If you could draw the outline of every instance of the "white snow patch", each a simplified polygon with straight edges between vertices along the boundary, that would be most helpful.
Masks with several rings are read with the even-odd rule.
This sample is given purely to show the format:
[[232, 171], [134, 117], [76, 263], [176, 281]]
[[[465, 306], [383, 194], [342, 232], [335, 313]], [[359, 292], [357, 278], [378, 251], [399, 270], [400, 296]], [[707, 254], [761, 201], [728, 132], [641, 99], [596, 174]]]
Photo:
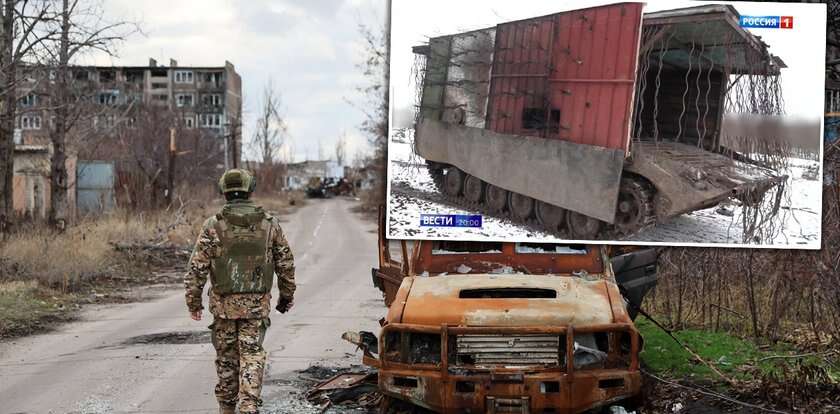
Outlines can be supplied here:
[[[564, 241], [552, 235], [538, 231], [496, 217], [484, 216], [482, 228], [420, 227], [420, 214], [481, 214], [431, 200], [441, 199], [425, 166], [425, 160], [413, 152], [413, 130], [408, 129], [393, 137], [388, 148], [390, 160], [388, 171], [391, 188], [389, 196], [389, 220], [388, 237], [398, 239], [450, 239], [484, 241], [524, 241], [542, 243], [556, 243]], [[802, 177], [820, 163], [810, 160], [793, 158], [789, 160], [789, 167], [781, 172], [789, 177], [785, 187], [788, 194], [783, 195], [779, 213], [773, 225], [780, 230], [769, 240], [763, 241], [762, 246], [790, 247], [818, 249], [820, 245], [822, 187], [820, 181]], [[711, 244], [743, 244], [741, 223], [743, 207], [726, 204], [724, 216], [717, 212], [718, 206], [678, 216], [618, 242]], [[424, 194], [424, 199], [395, 191], [396, 186]], [[770, 203], [772, 198], [769, 193], [764, 202]]]

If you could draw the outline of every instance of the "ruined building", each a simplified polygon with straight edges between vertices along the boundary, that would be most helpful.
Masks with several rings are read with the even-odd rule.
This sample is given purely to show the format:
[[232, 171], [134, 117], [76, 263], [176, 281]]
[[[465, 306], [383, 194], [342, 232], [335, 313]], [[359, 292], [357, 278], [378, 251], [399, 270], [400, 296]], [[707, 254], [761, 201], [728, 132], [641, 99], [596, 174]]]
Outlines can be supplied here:
[[[73, 162], [67, 167], [71, 183], [78, 174], [76, 169], [95, 164], [112, 163], [119, 158], [119, 153], [107, 146], [108, 140], [117, 140], [117, 128], [134, 128], [138, 110], [142, 107], [167, 115], [166, 123], [174, 123], [185, 131], [182, 135], [185, 144], [189, 143], [192, 156], [201, 157], [208, 169], [201, 172], [208, 176], [237, 165], [241, 159], [241, 123], [242, 107], [241, 78], [231, 63], [226, 61], [223, 66], [181, 67], [171, 58], [168, 65], [160, 65], [154, 58], [145, 66], [72, 66], [68, 73], [73, 105], [69, 118], [75, 118], [68, 140], [68, 156]], [[53, 68], [41, 66], [26, 66], [18, 74], [18, 104], [14, 135], [15, 145], [15, 209], [19, 216], [45, 218], [49, 205], [49, 160], [51, 156], [50, 134], [55, 125], [53, 97], [55, 93], [56, 72]], [[88, 181], [116, 183], [120, 181], [114, 166], [106, 168], [86, 168]], [[89, 136], [105, 144], [99, 151], [90, 151]], [[70, 188], [68, 199], [75, 204], [77, 188]], [[93, 172], [108, 171], [108, 177], [90, 176]], [[32, 158], [38, 158], [39, 169], [32, 166]], [[200, 147], [193, 137], [199, 137], [203, 143]], [[140, 147], [137, 154], [147, 154]], [[150, 158], [160, 154], [147, 153]], [[75, 205], [70, 205], [71, 212], [76, 210]], [[99, 161], [89, 162], [90, 157]], [[171, 125], [163, 125], [166, 131]]]
[[[215, 132], [226, 159], [219, 162], [225, 166], [238, 165], [241, 158], [241, 121], [242, 107], [241, 78], [231, 63], [226, 61], [224, 66], [190, 67], [181, 67], [171, 58], [168, 66], [159, 65], [155, 59], [150, 59], [148, 66], [73, 66], [70, 75], [75, 89], [84, 89], [84, 95], [91, 107], [116, 108], [112, 111], [102, 111], [102, 116], [92, 116], [88, 123], [92, 130], [107, 128], [130, 117], [132, 105], [146, 104], [161, 105], [179, 112], [184, 128], [200, 128]], [[33, 67], [24, 70], [18, 87], [19, 105], [19, 115], [16, 120], [16, 142], [20, 144], [38, 144], [47, 143], [54, 117], [49, 110], [49, 88], [55, 81], [55, 71], [48, 68]]]

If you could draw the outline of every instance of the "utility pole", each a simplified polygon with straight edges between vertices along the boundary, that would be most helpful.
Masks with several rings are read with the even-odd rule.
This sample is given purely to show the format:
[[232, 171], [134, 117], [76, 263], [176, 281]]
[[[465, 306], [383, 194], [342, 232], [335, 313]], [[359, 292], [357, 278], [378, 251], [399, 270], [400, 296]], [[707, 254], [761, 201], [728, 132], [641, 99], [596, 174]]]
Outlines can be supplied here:
[[221, 137], [223, 138], [224, 152], [224, 165], [225, 171], [229, 170], [230, 168], [230, 158], [228, 140], [228, 134], [225, 134]]
[[233, 122], [229, 121], [225, 124], [226, 129], [225, 144], [229, 150], [226, 150], [226, 158], [229, 153], [231, 168], [239, 168], [240, 164], [240, 160], [238, 144], [236, 137], [237, 137], [237, 129], [241, 123], [235, 118]]
[[169, 153], [168, 168], [167, 187], [166, 198], [167, 204], [171, 206], [174, 198], [174, 183], [177, 153], [176, 136], [176, 132], [175, 128], [170, 128], [170, 138]]

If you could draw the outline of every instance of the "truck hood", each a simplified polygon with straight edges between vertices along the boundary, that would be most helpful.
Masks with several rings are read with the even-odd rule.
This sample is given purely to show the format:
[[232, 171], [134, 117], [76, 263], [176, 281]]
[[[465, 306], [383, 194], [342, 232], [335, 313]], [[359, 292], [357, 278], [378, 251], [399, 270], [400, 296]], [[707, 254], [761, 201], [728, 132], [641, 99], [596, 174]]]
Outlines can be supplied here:
[[414, 277], [406, 279], [400, 289], [408, 290], [403, 303], [395, 302], [392, 306], [402, 307], [402, 312], [390, 312], [390, 322], [436, 326], [445, 325], [460, 326], [527, 327], [600, 325], [614, 323], [628, 323], [630, 319], [617, 287], [613, 282], [600, 279], [589, 279], [573, 276], [551, 276], [471, 274], [436, 277]]

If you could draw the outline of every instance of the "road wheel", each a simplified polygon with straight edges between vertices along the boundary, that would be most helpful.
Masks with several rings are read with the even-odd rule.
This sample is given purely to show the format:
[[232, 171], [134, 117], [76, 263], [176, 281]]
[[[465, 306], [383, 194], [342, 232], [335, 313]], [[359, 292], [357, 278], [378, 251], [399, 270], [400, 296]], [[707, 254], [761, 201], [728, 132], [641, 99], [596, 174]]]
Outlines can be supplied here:
[[485, 191], [485, 183], [480, 179], [472, 175], [467, 175], [464, 181], [463, 193], [466, 199], [471, 202], [479, 203], [483, 200]]
[[448, 168], [444, 177], [444, 191], [447, 195], [455, 197], [459, 196], [462, 194], [464, 183], [464, 174], [461, 170], [455, 167]]
[[533, 215], [534, 209], [534, 199], [530, 197], [517, 193], [511, 192], [509, 198], [509, 210], [513, 216], [521, 221], [525, 221]]
[[553, 233], [561, 230], [565, 223], [567, 213], [565, 209], [537, 200], [535, 210], [536, 216], [540, 224]]
[[620, 187], [615, 219], [615, 226], [619, 233], [626, 235], [633, 234], [653, 222], [654, 217], [653, 192], [649, 184], [639, 179], [627, 178], [622, 178]]
[[570, 234], [570, 238], [577, 240], [595, 240], [600, 231], [602, 226], [601, 221], [591, 217], [575, 212], [570, 211], [567, 215], [566, 223]]
[[486, 204], [489, 210], [495, 213], [500, 213], [504, 211], [507, 205], [508, 191], [487, 183], [485, 195]]

